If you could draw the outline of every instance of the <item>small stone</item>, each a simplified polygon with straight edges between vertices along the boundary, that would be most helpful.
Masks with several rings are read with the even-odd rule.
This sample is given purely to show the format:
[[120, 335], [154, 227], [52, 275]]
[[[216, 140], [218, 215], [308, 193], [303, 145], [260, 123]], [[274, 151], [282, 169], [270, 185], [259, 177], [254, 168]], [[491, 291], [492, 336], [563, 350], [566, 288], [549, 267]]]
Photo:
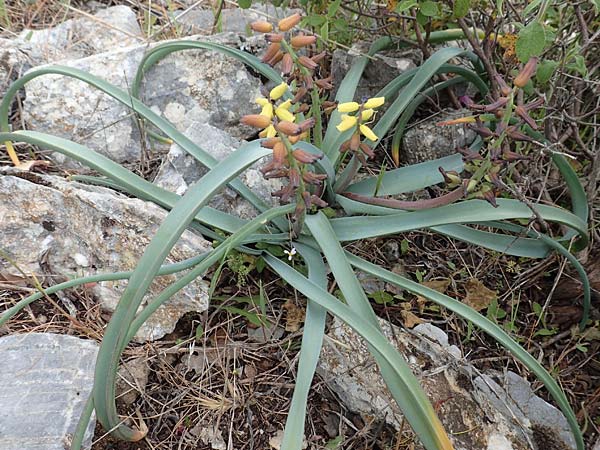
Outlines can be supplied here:
[[136, 401], [140, 394], [144, 393], [148, 380], [150, 369], [146, 358], [136, 358], [122, 364], [118, 371], [116, 386], [116, 394], [117, 399], [123, 402], [127, 405], [131, 405]]
[[[63, 450], [69, 446], [85, 404], [92, 391], [95, 364], [98, 346], [95, 342], [70, 336], [47, 333], [30, 333], [26, 334], [0, 337], [0, 429], [0, 449], [37, 450]], [[96, 418], [93, 416], [86, 430], [83, 448], [90, 449]]]
[[456, 153], [456, 149], [470, 145], [474, 140], [476, 136], [474, 131], [470, 130], [465, 124], [441, 126], [437, 123], [466, 116], [471, 115], [470, 111], [466, 110], [460, 111], [445, 111], [413, 126], [409, 126], [406, 130], [403, 139], [400, 154], [400, 160], [402, 164], [415, 164], [426, 161], [441, 158]]
[[[359, 83], [354, 97], [358, 102], [364, 97], [373, 97], [390, 82], [395, 78], [410, 69], [416, 67], [415, 63], [409, 58], [405, 56], [406, 52], [399, 52], [392, 50], [378, 53], [367, 65]], [[359, 42], [354, 44], [349, 51], [339, 49], [334, 51], [332, 57], [331, 73], [333, 77], [334, 91], [331, 95], [334, 95], [354, 61], [359, 57], [367, 53], [369, 49], [369, 44], [365, 42]]]

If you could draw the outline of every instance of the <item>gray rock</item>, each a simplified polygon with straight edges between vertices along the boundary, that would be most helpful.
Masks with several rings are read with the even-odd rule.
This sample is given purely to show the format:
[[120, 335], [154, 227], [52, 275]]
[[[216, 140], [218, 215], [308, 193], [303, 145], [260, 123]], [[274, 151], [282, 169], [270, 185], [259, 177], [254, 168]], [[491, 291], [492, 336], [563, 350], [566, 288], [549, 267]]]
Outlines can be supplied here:
[[[177, 145], [173, 144], [154, 181], [159, 186], [181, 195], [185, 193], [190, 185], [198, 181], [207, 171], [204, 167]], [[227, 133], [211, 125], [199, 123], [194, 123], [183, 133], [194, 142], [205, 144], [211, 150], [211, 154], [218, 160], [223, 159], [241, 146], [243, 142], [231, 136]], [[258, 168], [266, 162], [260, 161], [240, 175], [242, 181], [259, 196], [269, 203], [273, 204], [272, 192], [281, 188], [281, 183], [278, 179], [265, 180]], [[211, 201], [210, 206], [243, 218], [250, 218], [256, 215], [255, 209], [234, 191], [227, 188]]]
[[[439, 404], [437, 412], [456, 450], [528, 450], [571, 449], [575, 447], [564, 417], [558, 410], [534, 395], [526, 381], [514, 374], [509, 375], [507, 384], [501, 387], [486, 375], [480, 376], [476, 369], [463, 359], [459, 348], [448, 345], [448, 337], [443, 331], [429, 324], [419, 324], [412, 332], [404, 331], [380, 319], [384, 334], [404, 356], [433, 404]], [[336, 318], [325, 340], [318, 368], [319, 373], [351, 411], [357, 412], [369, 419], [385, 421], [397, 429], [401, 427], [403, 416], [387, 389], [365, 344], [351, 329]], [[479, 379], [485, 379], [495, 390], [491, 391], [485, 383], [485, 390]], [[550, 437], [556, 446], [548, 447]], [[503, 409], [497, 403], [502, 401]]]
[[[165, 211], [151, 203], [125, 197], [106, 188], [92, 187], [50, 176], [41, 176], [4, 169], [4, 173], [15, 174], [2, 176], [0, 171], [0, 220], [2, 224], [0, 247], [10, 254], [22, 270], [28, 273], [35, 273], [42, 281], [46, 275], [52, 284], [74, 277], [133, 269], [165, 216]], [[203, 280], [198, 280], [188, 285], [158, 309], [138, 332], [136, 340], [155, 340], [173, 331], [179, 318], [190, 311], [203, 312], [208, 306], [208, 286]], [[192, 257], [211, 248], [211, 244], [198, 235], [185, 231], [167, 259], [168, 264]], [[90, 288], [106, 310], [113, 311], [127, 283], [123, 281], [102, 282]], [[146, 298], [152, 298], [177, 279], [178, 275], [169, 275], [155, 280]], [[0, 258], [0, 272], [20, 276], [19, 272], [4, 260]]]
[[404, 164], [414, 164], [447, 156], [456, 153], [456, 148], [468, 146], [474, 141], [476, 134], [465, 125], [438, 126], [439, 121], [440, 122], [470, 115], [470, 112], [466, 110], [460, 111], [445, 111], [437, 115], [415, 125], [407, 129], [404, 135], [402, 145], [400, 151], [400, 161]]
[[99, 10], [92, 18], [85, 17], [67, 20], [55, 27], [39, 30], [23, 30], [19, 36], [20, 40], [28, 43], [39, 61], [50, 62], [66, 59], [77, 59], [112, 50], [116, 47], [124, 47], [134, 45], [142, 42], [144, 37], [138, 23], [135, 12], [127, 6], [121, 5]]
[[[258, 20], [266, 20], [275, 23], [280, 19], [288, 16], [301, 10], [276, 7], [267, 3], [263, 5], [259, 4], [254, 4], [250, 9], [232, 8], [222, 10], [219, 23], [216, 32], [232, 32], [254, 34], [249, 29], [249, 23]], [[184, 33], [199, 34], [211, 34], [215, 18], [215, 13], [209, 9], [193, 9], [183, 15], [176, 20], [177, 24], [181, 25]], [[182, 11], [174, 12], [174, 18], [183, 13]]]
[[29, 69], [39, 63], [33, 55], [33, 49], [31, 45], [17, 40], [0, 39], [0, 99], [3, 98], [10, 84], [25, 73]]
[[[392, 80], [406, 71], [416, 66], [412, 59], [406, 56], [410, 55], [406, 51], [402, 52], [394, 51], [385, 51], [377, 54], [367, 65], [356, 90], [355, 99], [358, 101], [364, 97], [371, 97], [375, 95]], [[334, 89], [333, 94], [335, 95], [340, 84], [355, 60], [368, 52], [370, 44], [366, 42], [358, 42], [348, 51], [338, 49], [333, 52], [332, 59], [331, 71], [333, 78]], [[414, 51], [411, 50], [410, 56], [414, 57]]]
[[487, 403], [490, 410], [495, 410], [507, 417], [512, 417], [515, 422], [532, 430], [535, 436], [543, 437], [546, 441], [544, 450], [553, 449], [576, 448], [575, 441], [571, 433], [567, 420], [559, 410], [536, 395], [527, 381], [513, 372], [500, 373], [494, 372], [493, 377], [487, 374], [483, 374], [474, 379], [474, 384], [477, 388], [480, 401], [483, 405]]
[[[216, 52], [188, 50], [169, 55], [147, 72], [141, 92], [144, 102], [174, 124], [181, 131], [185, 131], [193, 122], [208, 123], [240, 138], [252, 136], [256, 130], [240, 125], [239, 120], [243, 115], [256, 111], [255, 99], [259, 94], [260, 81], [251, 75], [240, 62]], [[77, 80], [62, 76], [53, 75], [36, 78], [26, 85], [26, 100], [24, 108], [24, 118], [29, 128], [63, 137], [82, 143], [118, 162], [139, 160], [142, 150], [137, 122], [132, 117], [128, 109], [97, 90]], [[61, 64], [91, 73], [123, 89], [127, 89], [130, 85], [143, 54], [148, 48], [145, 44], [131, 47], [119, 48], [83, 59], [65, 60]], [[236, 47], [239, 43], [239, 38], [231, 33], [200, 39]], [[79, 168], [77, 163], [55, 153], [51, 158], [63, 167]], [[210, 146], [198, 143], [210, 151]]]
[[[70, 336], [45, 333], [30, 333], [0, 338], [0, 431], [0, 448], [8, 450], [63, 450], [70, 447], [71, 441], [85, 404], [92, 392], [94, 369], [98, 347], [95, 342]], [[96, 418], [93, 415], [86, 432], [83, 448], [90, 449]]]
[[148, 380], [150, 370], [147, 358], [140, 357], [133, 359], [122, 364], [117, 373], [116, 389], [117, 399], [130, 406], [139, 397], [140, 393], [144, 393]]

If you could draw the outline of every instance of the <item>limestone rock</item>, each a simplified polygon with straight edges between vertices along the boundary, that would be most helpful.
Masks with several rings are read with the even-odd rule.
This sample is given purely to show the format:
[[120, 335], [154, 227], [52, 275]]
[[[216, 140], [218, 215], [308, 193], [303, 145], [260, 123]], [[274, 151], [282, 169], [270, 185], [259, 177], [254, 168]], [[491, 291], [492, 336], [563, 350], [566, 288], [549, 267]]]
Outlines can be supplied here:
[[[88, 186], [52, 176], [41, 176], [4, 168], [0, 173], [0, 220], [2, 227], [0, 247], [10, 254], [22, 270], [28, 273], [35, 273], [42, 281], [46, 275], [52, 285], [67, 278], [110, 272], [133, 270], [166, 214], [164, 210], [148, 202], [126, 197], [106, 188]], [[189, 311], [203, 312], [208, 306], [207, 283], [197, 280], [184, 288], [156, 311], [138, 332], [137, 340], [155, 340], [173, 331], [179, 318]], [[198, 235], [185, 231], [165, 262], [172, 263], [195, 256], [209, 249], [211, 244]], [[91, 288], [105, 310], [113, 311], [126, 285], [126, 280], [100, 283]], [[146, 299], [152, 298], [177, 279], [178, 275], [169, 275], [155, 280]], [[20, 272], [0, 258], [0, 272], [20, 276]]]
[[[180, 195], [184, 194], [190, 185], [198, 181], [207, 171], [191, 156], [177, 145], [173, 144], [154, 181], [157, 185]], [[211, 125], [199, 123], [193, 123], [184, 134], [194, 142], [202, 144], [207, 143], [212, 155], [218, 160], [223, 159], [241, 146], [244, 142], [231, 136], [227, 133]], [[265, 180], [258, 168], [266, 162], [260, 161], [240, 175], [241, 180], [260, 197], [270, 203], [274, 203], [270, 193], [281, 188], [281, 182], [277, 179]], [[215, 197], [211, 202], [210, 206], [243, 218], [253, 218], [256, 214], [254, 208], [234, 191], [228, 188]]]
[[0, 39], [0, 99], [3, 98], [10, 84], [25, 73], [25, 72], [38, 63], [33, 53], [33, 49], [31, 45], [17, 40]]
[[[259, 94], [260, 81], [251, 75], [240, 62], [216, 52], [200, 50], [188, 50], [169, 55], [147, 72], [141, 88], [142, 100], [156, 112], [172, 122], [179, 131], [184, 131], [194, 122], [207, 123], [224, 130], [236, 137], [246, 138], [255, 134], [255, 130], [239, 124], [239, 118], [256, 110], [255, 99]], [[24, 107], [24, 117], [29, 129], [49, 133], [81, 143], [119, 162], [138, 161], [142, 152], [142, 146], [137, 121], [133, 119], [129, 109], [96, 89], [75, 79], [58, 75], [49, 75], [36, 78], [26, 85], [26, 99]], [[60, 63], [93, 74], [125, 90], [130, 86], [140, 61], [148, 46], [137, 45], [113, 50], [86, 58], [65, 60]], [[231, 33], [216, 36], [202, 37], [203, 41], [209, 41], [237, 47], [240, 43], [239, 38]], [[79, 168], [78, 164], [54, 152], [52, 159], [62, 167]], [[161, 150], [156, 142], [152, 142], [152, 147]]]
[[[249, 23], [258, 20], [266, 20], [275, 23], [279, 20], [292, 14], [300, 10], [276, 7], [268, 3], [263, 4], [253, 4], [250, 9], [232, 8], [222, 9], [220, 19], [216, 32], [228, 32], [247, 33], [249, 29]], [[214, 12], [210, 9], [193, 9], [186, 13], [176, 20], [177, 24], [183, 27], [183, 32], [194, 34], [211, 34], [215, 18]], [[178, 11], [172, 15], [176, 17], [184, 11]]]
[[[566, 424], [566, 420], [560, 411], [533, 394], [527, 382], [515, 374], [509, 372], [506, 383], [500, 380], [502, 387], [486, 374], [480, 375], [475, 368], [463, 360], [459, 348], [448, 345], [448, 337], [443, 331], [429, 324], [420, 324], [411, 332], [391, 327], [389, 323], [380, 320], [385, 335], [402, 353], [433, 404], [438, 404], [437, 412], [456, 450], [526, 450], [575, 449], [574, 441]], [[365, 344], [348, 326], [335, 319], [325, 340], [318, 368], [319, 373], [351, 411], [357, 412], [369, 419], [382, 420], [399, 430], [403, 416], [387, 389]], [[554, 446], [548, 446], [550, 439]]]
[[51, 62], [66, 59], [77, 59], [112, 50], [116, 47], [125, 47], [143, 42], [143, 35], [137, 20], [135, 12], [127, 6], [120, 5], [98, 10], [93, 18], [84, 17], [67, 20], [55, 27], [38, 30], [23, 30], [19, 36], [20, 40], [32, 46], [36, 55], [40, 61]]
[[465, 124], [459, 125], [443, 126], [437, 125], [440, 122], [470, 115], [470, 111], [464, 110], [462, 111], [445, 111], [426, 120], [408, 128], [405, 133], [400, 151], [400, 160], [402, 164], [415, 164], [426, 161], [441, 158], [456, 153], [456, 149], [470, 145], [474, 140], [476, 136], [474, 131], [470, 130]]
[[[377, 54], [367, 65], [359, 83], [355, 95], [355, 99], [360, 102], [363, 97], [371, 97], [375, 95], [392, 80], [406, 71], [416, 66], [412, 59], [408, 57], [408, 53], [395, 51], [385, 51]], [[332, 63], [331, 70], [333, 77], [334, 90], [332, 95], [335, 95], [340, 84], [355, 60], [368, 52], [370, 44], [366, 42], [358, 42], [348, 51], [340, 49], [334, 51], [332, 57]]]
[[[92, 391], [94, 371], [98, 346], [95, 342], [70, 336], [45, 333], [30, 333], [0, 337], [0, 431], [0, 449], [37, 450], [63, 450], [70, 447], [71, 440], [86, 402]], [[96, 418], [93, 415], [86, 432], [83, 448], [90, 449]]]
[[150, 370], [147, 358], [140, 357], [133, 359], [122, 364], [117, 373], [116, 390], [116, 394], [117, 400], [121, 401], [128, 405], [134, 403], [140, 393], [144, 393], [148, 380]]

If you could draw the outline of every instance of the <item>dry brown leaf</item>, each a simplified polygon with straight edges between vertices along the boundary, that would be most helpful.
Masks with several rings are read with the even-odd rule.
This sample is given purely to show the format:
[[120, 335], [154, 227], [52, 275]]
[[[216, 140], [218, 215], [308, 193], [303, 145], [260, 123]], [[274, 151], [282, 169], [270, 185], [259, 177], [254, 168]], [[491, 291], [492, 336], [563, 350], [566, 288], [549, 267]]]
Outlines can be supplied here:
[[305, 312], [304, 308], [299, 307], [291, 300], [289, 298], [283, 306], [287, 313], [286, 318], [286, 323], [285, 330], [289, 332], [294, 332], [299, 330], [304, 321], [305, 317]]
[[[450, 279], [446, 278], [446, 279], [426, 281], [420, 284], [443, 294], [445, 293], [448, 287], [451, 283]], [[424, 297], [420, 296], [417, 296], [417, 303], [421, 314], [424, 310], [425, 305], [428, 300]]]
[[472, 278], [465, 283], [466, 296], [462, 302], [478, 311], [480, 311], [487, 308], [493, 300], [497, 298], [497, 292], [488, 288], [480, 281], [474, 278]]
[[417, 325], [422, 323], [425, 322], [413, 313], [409, 311], [405, 310], [402, 310], [401, 313], [402, 319], [403, 317], [404, 326], [408, 328], [412, 328]]

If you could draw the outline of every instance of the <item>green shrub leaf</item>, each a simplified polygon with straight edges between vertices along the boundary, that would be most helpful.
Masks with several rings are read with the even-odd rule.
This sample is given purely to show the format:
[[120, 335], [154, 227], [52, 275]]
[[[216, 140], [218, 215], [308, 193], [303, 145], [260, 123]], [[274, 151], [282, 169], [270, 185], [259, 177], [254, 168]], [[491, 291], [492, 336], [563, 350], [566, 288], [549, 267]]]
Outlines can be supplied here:
[[530, 23], [519, 32], [515, 49], [518, 59], [522, 62], [527, 62], [532, 57], [540, 55], [543, 51], [546, 43], [545, 36], [545, 31], [543, 25], [536, 20]]

